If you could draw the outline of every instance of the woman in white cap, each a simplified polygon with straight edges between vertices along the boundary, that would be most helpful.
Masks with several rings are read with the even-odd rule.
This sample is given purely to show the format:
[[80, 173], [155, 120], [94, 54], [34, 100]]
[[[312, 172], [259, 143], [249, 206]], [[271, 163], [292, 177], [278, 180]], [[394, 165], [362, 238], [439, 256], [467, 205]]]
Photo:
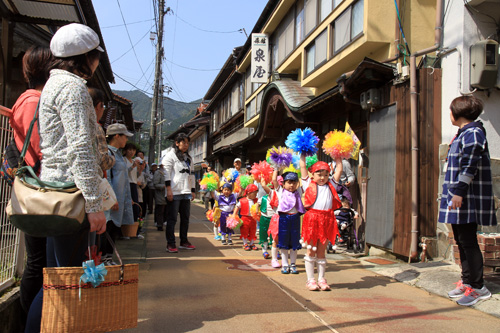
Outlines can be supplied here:
[[[50, 44], [51, 52], [55, 58], [49, 67], [50, 76], [42, 92], [39, 110], [39, 124], [40, 146], [43, 157], [40, 179], [45, 181], [74, 182], [81, 191], [85, 200], [86, 219], [77, 233], [56, 237], [47, 237], [47, 267], [81, 266], [84, 259], [89, 229], [100, 234], [106, 231], [106, 220], [102, 206], [102, 196], [98, 189], [101, 181], [99, 165], [97, 155], [96, 128], [97, 122], [92, 100], [87, 89], [86, 80], [91, 78], [99, 63], [100, 53], [104, 51], [99, 45], [99, 37], [90, 27], [75, 23], [61, 27], [54, 35]], [[27, 332], [40, 331], [42, 300], [42, 289], [31, 305], [26, 328]]]
[[[106, 132], [106, 139], [108, 143], [108, 149], [109, 155], [113, 155], [116, 161], [114, 166], [107, 172], [107, 178], [113, 189], [117, 198], [117, 204], [109, 210], [105, 212], [107, 222], [106, 229], [114, 242], [121, 233], [121, 225], [132, 225], [134, 222], [132, 207], [132, 198], [130, 188], [128, 166], [121, 150], [126, 146], [128, 140], [133, 134], [129, 132], [124, 124], [115, 123], [108, 126]], [[106, 237], [101, 236], [101, 246], [102, 260], [105, 265], [113, 265], [114, 263], [112, 259], [114, 252], [112, 245], [107, 241]]]

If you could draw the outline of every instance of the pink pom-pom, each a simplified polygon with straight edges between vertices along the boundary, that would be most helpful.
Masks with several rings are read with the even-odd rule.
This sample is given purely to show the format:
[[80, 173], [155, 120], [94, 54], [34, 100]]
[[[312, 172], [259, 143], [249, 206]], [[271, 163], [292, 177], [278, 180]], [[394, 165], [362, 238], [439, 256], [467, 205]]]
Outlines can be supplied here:
[[242, 224], [242, 221], [237, 217], [236, 217], [232, 214], [228, 216], [226, 220], [226, 224], [227, 228], [234, 229], [238, 227]]

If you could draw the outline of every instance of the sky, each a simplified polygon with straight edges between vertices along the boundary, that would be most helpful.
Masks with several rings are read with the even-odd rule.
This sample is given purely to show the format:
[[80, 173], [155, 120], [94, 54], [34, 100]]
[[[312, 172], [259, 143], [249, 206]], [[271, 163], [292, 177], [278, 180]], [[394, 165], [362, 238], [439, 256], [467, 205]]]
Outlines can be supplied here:
[[[204, 96], [235, 46], [242, 46], [248, 37], [240, 30], [244, 29], [249, 35], [268, 1], [265, 0], [166, 0], [166, 6], [171, 10], [164, 16], [164, 32], [163, 43], [164, 47], [163, 72], [164, 85], [171, 87], [170, 98], [184, 102], [191, 102]], [[153, 95], [155, 59], [157, 37], [153, 42], [150, 38], [150, 32], [156, 32], [155, 15], [158, 0], [93, 0], [94, 8], [97, 16], [116, 83], [111, 85], [112, 90], [141, 90], [151, 96]]]

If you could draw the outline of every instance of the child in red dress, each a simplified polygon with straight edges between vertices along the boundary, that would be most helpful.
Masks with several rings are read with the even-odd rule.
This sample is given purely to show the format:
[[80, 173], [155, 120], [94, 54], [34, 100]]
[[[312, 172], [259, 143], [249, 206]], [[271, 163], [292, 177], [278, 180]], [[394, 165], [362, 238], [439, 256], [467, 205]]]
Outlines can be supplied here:
[[[307, 211], [304, 216], [302, 224], [302, 237], [306, 245], [307, 253], [304, 258], [307, 277], [306, 287], [312, 291], [322, 290], [324, 291], [331, 290], [325, 278], [326, 264], [326, 249], [329, 239], [333, 244], [338, 231], [337, 223], [333, 211], [341, 207], [341, 203], [338, 195], [335, 189], [333, 181], [329, 179], [330, 168], [327, 163], [321, 161], [314, 164], [310, 169], [312, 176], [309, 178], [306, 166], [306, 157], [302, 153], [300, 163], [302, 177], [302, 185], [305, 192], [304, 201], [304, 205]], [[333, 179], [338, 182], [342, 171], [342, 159], [336, 160], [336, 168]], [[316, 262], [318, 270], [318, 283], [314, 277], [314, 268]]]

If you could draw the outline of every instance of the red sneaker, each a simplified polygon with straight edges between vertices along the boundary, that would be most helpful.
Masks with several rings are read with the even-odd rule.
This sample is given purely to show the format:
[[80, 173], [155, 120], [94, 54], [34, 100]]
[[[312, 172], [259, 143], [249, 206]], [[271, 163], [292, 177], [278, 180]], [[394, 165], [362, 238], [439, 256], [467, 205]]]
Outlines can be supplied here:
[[188, 242], [180, 244], [179, 248], [182, 249], [192, 250], [196, 249], [196, 247], [190, 243]]
[[172, 244], [168, 244], [166, 248], [166, 252], [171, 253], [178, 253], [178, 250], [176, 246], [174, 245], [176, 244], [170, 245]]

